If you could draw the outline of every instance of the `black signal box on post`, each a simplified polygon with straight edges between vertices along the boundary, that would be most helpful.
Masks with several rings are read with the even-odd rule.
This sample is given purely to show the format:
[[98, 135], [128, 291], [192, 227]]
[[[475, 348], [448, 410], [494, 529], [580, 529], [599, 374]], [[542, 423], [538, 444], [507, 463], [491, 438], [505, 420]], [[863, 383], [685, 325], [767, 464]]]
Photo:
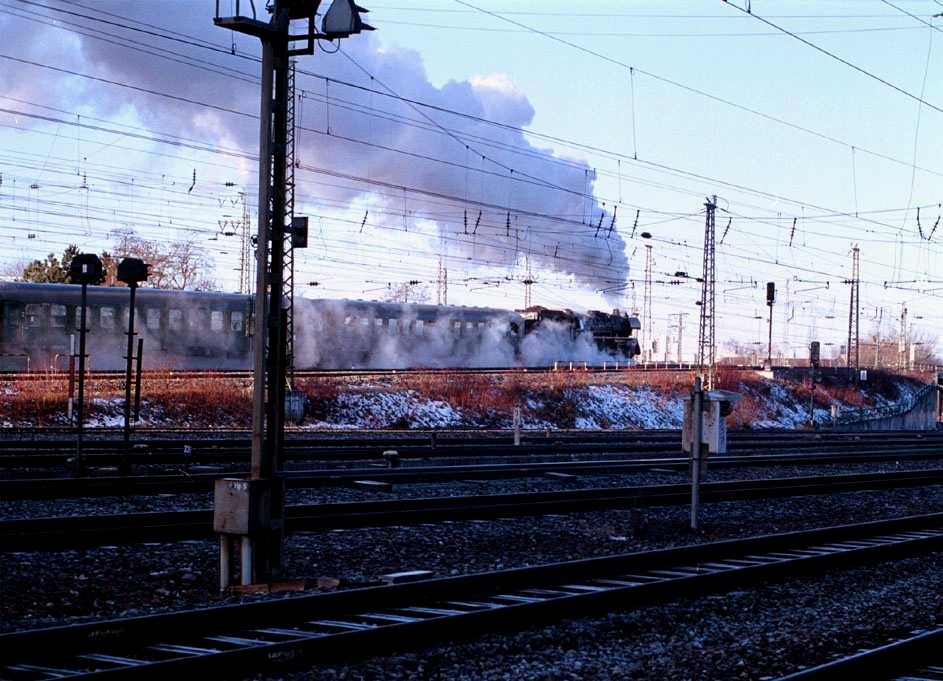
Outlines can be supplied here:
[[291, 242], [292, 248], [307, 248], [308, 244], [308, 217], [293, 217], [290, 224]]
[[72, 283], [77, 284], [89, 284], [94, 285], [100, 283], [104, 277], [104, 270], [102, 262], [96, 254], [81, 253], [74, 256], [70, 263], [69, 272], [69, 277]]
[[767, 282], [766, 287], [766, 304], [771, 307], [775, 301], [775, 282]]
[[810, 344], [810, 363], [813, 368], [818, 368], [820, 364], [820, 343], [817, 341], [812, 341]]
[[117, 279], [122, 282], [130, 285], [146, 281], [149, 275], [149, 265], [136, 258], [125, 258], [119, 264], [117, 270]]

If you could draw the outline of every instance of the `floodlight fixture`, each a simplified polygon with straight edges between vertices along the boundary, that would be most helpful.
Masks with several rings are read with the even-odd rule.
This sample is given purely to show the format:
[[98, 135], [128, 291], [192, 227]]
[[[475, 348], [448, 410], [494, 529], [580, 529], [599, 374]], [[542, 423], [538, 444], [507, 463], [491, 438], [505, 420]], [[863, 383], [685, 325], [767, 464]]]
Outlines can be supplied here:
[[376, 29], [363, 21], [360, 13], [366, 13], [370, 11], [355, 4], [353, 0], [334, 0], [324, 16], [322, 23], [322, 33], [330, 40], [337, 38], [345, 38], [363, 31], [371, 31]]

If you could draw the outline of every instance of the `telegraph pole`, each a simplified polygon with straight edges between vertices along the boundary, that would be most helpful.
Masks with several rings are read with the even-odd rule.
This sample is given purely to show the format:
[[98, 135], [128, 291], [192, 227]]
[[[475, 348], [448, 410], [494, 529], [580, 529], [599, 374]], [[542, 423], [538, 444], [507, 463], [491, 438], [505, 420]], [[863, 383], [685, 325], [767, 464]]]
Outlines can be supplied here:
[[681, 312], [669, 315], [670, 318], [677, 318], [677, 325], [671, 325], [671, 328], [675, 328], [677, 333], [676, 339], [676, 363], [680, 366], [682, 362], [682, 353], [683, 323], [683, 318], [690, 313]]
[[313, 54], [316, 40], [341, 38], [373, 27], [363, 24], [353, 0], [335, 0], [325, 15], [320, 34], [314, 24], [320, 0], [272, 0], [267, 9], [271, 15], [268, 21], [257, 19], [255, 4], [250, 1], [252, 17], [240, 13], [241, 0], [235, 0], [235, 16], [222, 17], [216, 0], [215, 25], [257, 37], [262, 46], [259, 170], [259, 214], [256, 250], [256, 279], [254, 325], [252, 453], [250, 478], [246, 481], [217, 481], [214, 526], [221, 535], [221, 588], [228, 574], [229, 537], [236, 535], [242, 540], [242, 584], [278, 581], [281, 575], [284, 504], [283, 454], [285, 410], [285, 387], [290, 348], [287, 337], [290, 322], [284, 284], [292, 279], [291, 271], [286, 273], [286, 263], [292, 263], [290, 253], [286, 258], [286, 242], [290, 251], [296, 225], [286, 226], [286, 215], [291, 206], [288, 167], [294, 142], [289, 123], [292, 114], [290, 57]]
[[438, 265], [436, 281], [437, 289], [437, 305], [447, 305], [447, 269], [444, 263], [443, 256], [440, 255], [438, 261]]
[[525, 310], [529, 308], [533, 305], [532, 294], [532, 287], [535, 282], [532, 273], [529, 258], [530, 257], [525, 255], [525, 261], [526, 273], [523, 281], [524, 287], [524, 308]]
[[898, 349], [897, 370], [899, 371], [903, 369], [905, 365], [906, 340], [907, 338], [906, 332], [908, 311], [905, 303], [901, 303], [900, 327], [898, 339]]
[[643, 309], [643, 317], [645, 328], [643, 351], [643, 359], [646, 363], [651, 360], [653, 335], [652, 316], [652, 246], [646, 243], [646, 258], [644, 278]]
[[767, 370], [772, 370], [772, 337], [773, 315], [773, 307], [775, 300], [775, 282], [767, 282], [766, 289], [766, 303], [769, 308], [768, 333], [768, 347]]

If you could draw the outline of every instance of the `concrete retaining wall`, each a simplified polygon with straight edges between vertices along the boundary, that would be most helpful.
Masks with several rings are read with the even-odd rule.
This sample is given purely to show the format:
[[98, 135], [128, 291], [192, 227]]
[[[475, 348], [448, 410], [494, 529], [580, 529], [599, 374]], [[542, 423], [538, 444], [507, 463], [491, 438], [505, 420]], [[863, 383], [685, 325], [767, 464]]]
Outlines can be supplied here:
[[841, 423], [838, 428], [844, 430], [879, 431], [884, 430], [933, 430], [937, 429], [938, 400], [940, 396], [940, 390], [934, 385], [927, 385], [914, 398], [912, 406], [908, 409], [897, 414]]

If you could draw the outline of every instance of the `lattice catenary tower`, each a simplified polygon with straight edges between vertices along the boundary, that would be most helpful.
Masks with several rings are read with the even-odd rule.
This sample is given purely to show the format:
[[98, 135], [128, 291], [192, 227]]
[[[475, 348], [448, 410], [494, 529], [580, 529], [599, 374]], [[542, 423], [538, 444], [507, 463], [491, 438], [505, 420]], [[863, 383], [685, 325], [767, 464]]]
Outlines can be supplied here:
[[706, 210], [705, 235], [703, 254], [703, 274], [698, 345], [698, 374], [702, 379], [705, 389], [709, 390], [714, 388], [716, 351], [715, 330], [715, 224], [716, 195], [705, 204]]
[[[850, 284], [850, 296], [847, 350], [847, 367], [849, 374], [854, 366], [854, 376], [858, 377], [860, 366], [859, 337], [860, 303], [859, 290], [860, 276], [860, 249], [856, 244], [852, 250], [852, 277], [844, 282]], [[852, 357], [854, 357], [854, 363], [852, 366]]]

